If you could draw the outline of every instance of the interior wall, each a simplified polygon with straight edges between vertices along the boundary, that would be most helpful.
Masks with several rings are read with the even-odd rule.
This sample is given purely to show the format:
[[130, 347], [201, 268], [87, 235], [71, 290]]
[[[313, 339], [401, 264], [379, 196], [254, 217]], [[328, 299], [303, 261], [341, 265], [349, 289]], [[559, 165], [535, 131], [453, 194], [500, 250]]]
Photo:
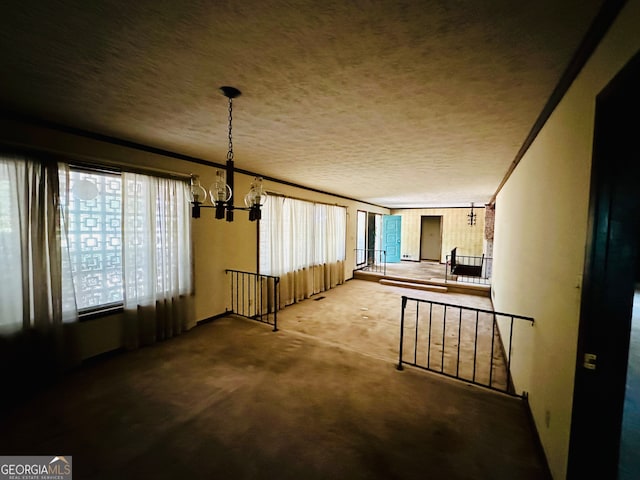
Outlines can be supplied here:
[[535, 317], [535, 327], [521, 333], [528, 339], [514, 339], [520, 350], [513, 355], [525, 359], [513, 365], [512, 373], [517, 389], [527, 390], [533, 416], [554, 478], [562, 478], [566, 476], [582, 280], [585, 257], [595, 105], [595, 97], [640, 47], [640, 34], [637, 28], [637, 20], [640, 16], [640, 0], [631, 0], [626, 6], [497, 196], [496, 209], [492, 296], [496, 310]]
[[476, 225], [472, 226], [468, 225], [468, 215], [471, 208], [443, 208], [421, 209], [393, 209], [391, 214], [402, 216], [401, 245], [401, 260], [420, 261], [421, 237], [421, 216], [442, 216], [442, 248], [440, 262], [444, 263], [447, 256], [454, 247], [458, 247], [457, 254], [462, 255], [478, 256], [483, 254], [484, 224], [485, 208], [474, 207], [474, 211], [477, 215], [476, 220]]
[[[215, 220], [213, 209], [202, 209], [201, 219], [192, 219], [191, 224], [192, 229], [195, 294], [194, 309], [197, 322], [225, 313], [228, 293], [225, 269], [233, 269], [257, 272], [257, 223], [248, 221], [248, 212], [235, 211], [235, 221], [231, 223], [221, 220]], [[203, 186], [208, 187], [214, 180], [217, 168], [122, 146], [0, 117], [0, 144], [56, 152], [70, 161], [76, 158], [97, 162], [113, 162], [122, 164], [181, 173], [199, 175]], [[122, 315], [113, 315], [72, 325], [68, 329], [67, 336], [74, 344], [71, 364], [122, 347]], [[345, 279], [352, 278], [355, 265], [356, 231], [356, 213], [358, 209], [376, 213], [389, 214], [388, 209], [266, 180], [263, 184], [267, 190], [312, 201], [342, 205], [347, 207], [347, 225]], [[252, 177], [240, 174], [235, 175], [236, 205], [242, 204], [244, 192], [248, 191]], [[226, 146], [208, 161], [224, 164], [226, 160]]]

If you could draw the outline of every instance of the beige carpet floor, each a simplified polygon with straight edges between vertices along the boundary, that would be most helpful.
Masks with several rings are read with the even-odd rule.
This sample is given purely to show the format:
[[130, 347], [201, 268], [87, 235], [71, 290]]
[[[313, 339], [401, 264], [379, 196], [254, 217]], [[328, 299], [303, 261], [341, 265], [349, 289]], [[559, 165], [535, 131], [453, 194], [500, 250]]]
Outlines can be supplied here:
[[412, 279], [427, 280], [444, 281], [445, 275], [446, 265], [438, 262], [430, 261], [403, 261], [396, 263], [386, 263], [386, 272], [388, 275], [399, 276]]
[[[447, 479], [548, 479], [521, 400], [414, 369], [396, 370], [399, 289], [355, 280], [324, 294], [322, 301], [310, 299], [280, 312], [280, 331], [273, 333], [268, 325], [231, 316], [200, 326], [179, 337], [158, 344], [89, 363], [13, 411], [1, 424], [0, 454], [72, 455], [75, 479]], [[457, 298], [461, 302], [485, 302], [481, 297]], [[410, 292], [414, 295], [445, 295], [428, 292]]]

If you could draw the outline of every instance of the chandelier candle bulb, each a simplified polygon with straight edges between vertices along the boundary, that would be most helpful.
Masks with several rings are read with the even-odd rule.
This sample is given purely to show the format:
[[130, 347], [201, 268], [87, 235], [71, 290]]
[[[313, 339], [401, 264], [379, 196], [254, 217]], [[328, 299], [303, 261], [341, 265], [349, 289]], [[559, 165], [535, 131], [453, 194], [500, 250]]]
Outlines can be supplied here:
[[199, 176], [195, 175], [191, 175], [190, 198], [190, 202], [202, 203], [206, 200], [207, 194], [206, 190], [200, 183]]

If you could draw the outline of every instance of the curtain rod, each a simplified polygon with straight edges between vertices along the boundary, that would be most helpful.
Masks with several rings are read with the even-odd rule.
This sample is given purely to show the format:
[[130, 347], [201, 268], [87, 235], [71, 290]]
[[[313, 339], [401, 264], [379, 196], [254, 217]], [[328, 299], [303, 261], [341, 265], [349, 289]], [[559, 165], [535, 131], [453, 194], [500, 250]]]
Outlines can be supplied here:
[[331, 203], [311, 200], [299, 197], [292, 196], [273, 191], [267, 189], [266, 191], [269, 196], [281, 197], [282, 198], [287, 198], [295, 200], [303, 201], [311, 203], [332, 206], [336, 206], [348, 209], [348, 206], [335, 203]]
[[116, 168], [124, 170], [129, 172], [143, 174], [155, 174], [185, 181], [191, 179], [191, 173], [187, 173], [162, 169], [156, 167], [140, 166], [134, 165], [121, 161], [88, 155], [71, 153], [59, 150], [14, 142], [2, 142], [2, 145], [12, 148], [16, 148], [24, 152], [36, 152], [40, 154], [46, 153], [52, 155], [61, 161], [80, 167], [103, 169]]

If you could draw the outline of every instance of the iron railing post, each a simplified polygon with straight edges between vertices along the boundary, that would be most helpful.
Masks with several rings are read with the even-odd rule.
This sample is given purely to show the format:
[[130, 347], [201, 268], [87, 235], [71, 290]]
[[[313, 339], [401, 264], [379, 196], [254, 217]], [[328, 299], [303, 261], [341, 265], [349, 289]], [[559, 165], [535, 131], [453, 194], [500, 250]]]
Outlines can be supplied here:
[[462, 308], [460, 308], [459, 311], [458, 332], [457, 352], [456, 369], [456, 377], [460, 376], [459, 375], [460, 355], [461, 340], [462, 334]]
[[496, 320], [496, 316], [494, 313], [492, 320], [492, 329], [490, 359], [491, 357], [489, 376], [489, 387], [492, 387], [493, 371], [493, 360], [494, 352], [495, 336]]
[[275, 277], [274, 282], [274, 293], [273, 297], [274, 301], [274, 321], [273, 332], [277, 332], [278, 331], [277, 324], [277, 312], [279, 308], [279, 283], [280, 279], [279, 277]]
[[401, 316], [400, 327], [400, 333], [399, 356], [399, 360], [397, 368], [399, 370], [403, 370], [403, 365], [402, 367], [403, 359], [403, 348], [404, 332], [404, 328], [405, 310], [407, 303], [407, 296], [402, 296]]
[[416, 302], [415, 326], [414, 343], [414, 364], [418, 363], [417, 362], [418, 342], [419, 318], [419, 302]]
[[441, 368], [440, 372], [444, 372], [444, 362], [445, 352], [446, 330], [446, 320], [447, 306], [444, 306], [443, 319], [442, 345], [441, 362], [440, 368]]
[[[509, 341], [507, 357], [507, 384], [509, 388], [511, 381], [511, 372], [510, 374], [511, 363], [512, 345], [513, 335], [514, 319], [512, 315], [511, 317], [509, 337]], [[515, 385], [514, 388], [515, 390]]]
[[386, 250], [382, 250], [383, 260], [383, 275], [386, 275], [386, 268], [387, 264], [386, 257]]
[[445, 283], [448, 283], [448, 277], [450, 266], [450, 255], [446, 255], [445, 260]]
[[431, 339], [433, 311], [433, 303], [430, 303], [429, 312], [429, 322], [428, 333], [427, 354], [427, 368], [431, 367], [430, 366], [430, 361], [431, 343]]

